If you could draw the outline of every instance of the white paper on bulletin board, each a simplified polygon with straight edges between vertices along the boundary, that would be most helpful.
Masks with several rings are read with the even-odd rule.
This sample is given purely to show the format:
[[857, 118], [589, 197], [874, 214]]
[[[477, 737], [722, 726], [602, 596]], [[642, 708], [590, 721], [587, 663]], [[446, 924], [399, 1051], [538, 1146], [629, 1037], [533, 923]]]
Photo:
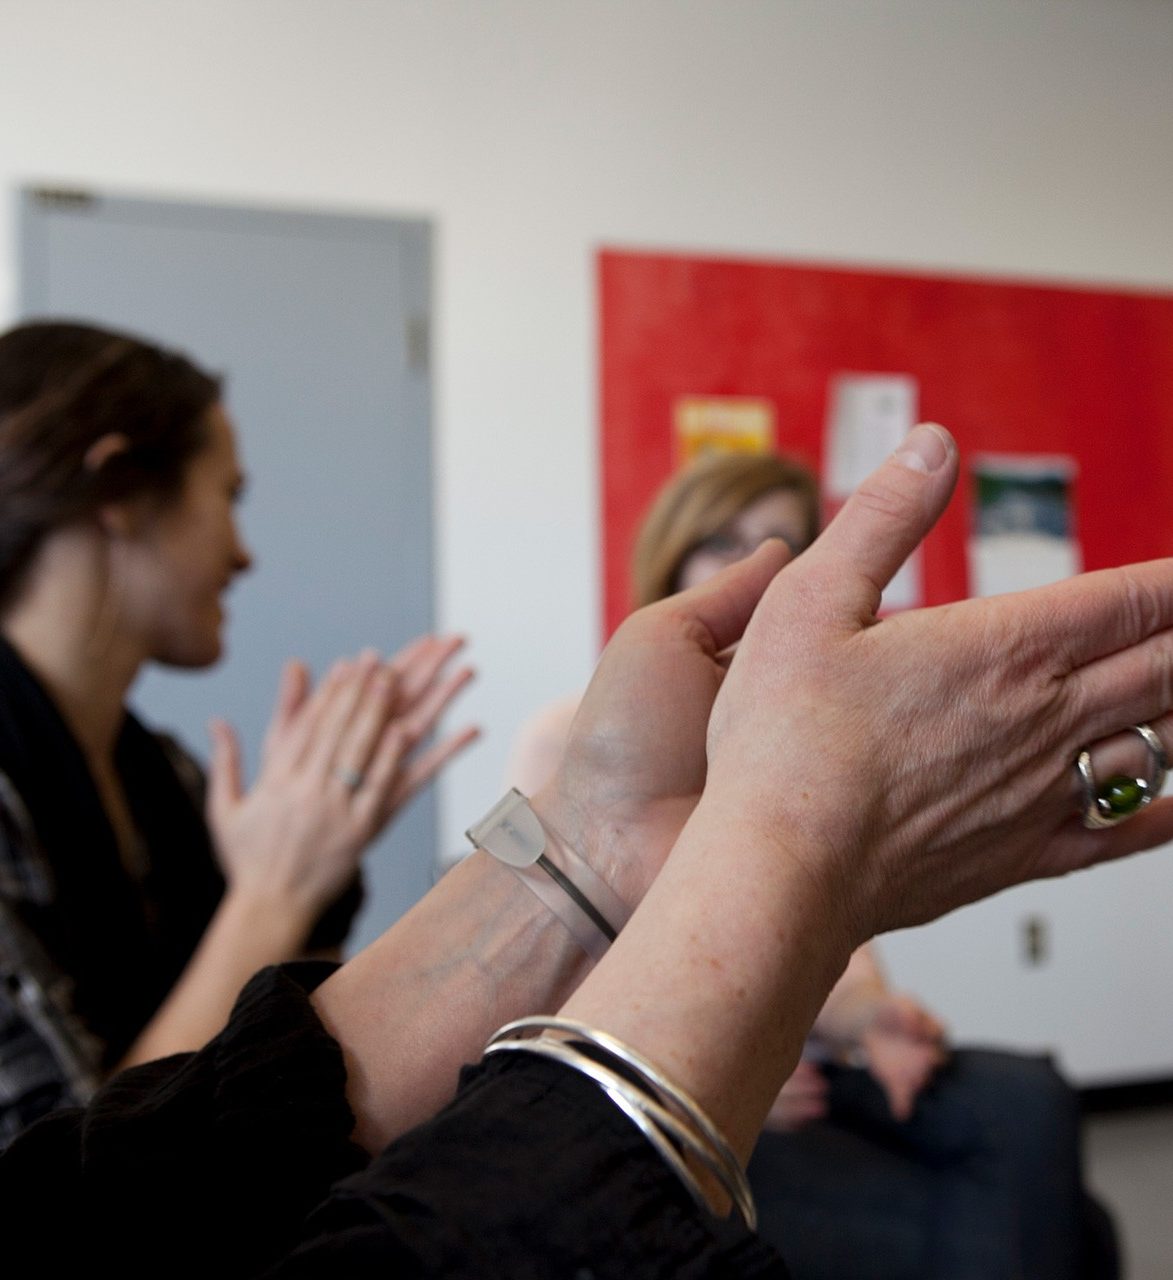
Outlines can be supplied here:
[[975, 456], [970, 463], [972, 516], [969, 546], [970, 590], [974, 596], [987, 596], [1047, 585], [1082, 571], [1082, 555], [1076, 531], [1074, 496], [1077, 465], [1074, 459], [1061, 455], [1007, 455], [985, 454]]
[[[908, 374], [868, 374], [842, 373], [830, 380], [826, 425], [824, 480], [825, 517], [829, 519], [857, 486], [899, 446], [917, 421], [918, 381]], [[923, 601], [923, 582], [919, 550], [907, 560], [884, 591], [882, 612], [918, 607]]]

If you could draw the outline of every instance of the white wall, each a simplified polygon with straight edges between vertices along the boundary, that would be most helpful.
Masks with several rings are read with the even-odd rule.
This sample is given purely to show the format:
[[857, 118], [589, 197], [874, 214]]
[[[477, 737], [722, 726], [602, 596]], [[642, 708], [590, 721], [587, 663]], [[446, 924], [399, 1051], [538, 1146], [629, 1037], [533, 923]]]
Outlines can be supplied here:
[[[438, 223], [437, 472], [441, 622], [473, 633], [483, 674], [473, 702], [490, 735], [475, 757], [459, 765], [443, 788], [442, 821], [449, 842], [495, 798], [510, 734], [532, 706], [582, 685], [594, 656], [598, 611], [594, 252], [603, 243], [975, 270], [1173, 287], [1173, 4], [1160, 0], [276, 0], [0, 0], [0, 188], [36, 180], [213, 200], [425, 214]], [[12, 311], [13, 251], [0, 252], [0, 321]], [[506, 597], [493, 585], [506, 576], [521, 589]]]

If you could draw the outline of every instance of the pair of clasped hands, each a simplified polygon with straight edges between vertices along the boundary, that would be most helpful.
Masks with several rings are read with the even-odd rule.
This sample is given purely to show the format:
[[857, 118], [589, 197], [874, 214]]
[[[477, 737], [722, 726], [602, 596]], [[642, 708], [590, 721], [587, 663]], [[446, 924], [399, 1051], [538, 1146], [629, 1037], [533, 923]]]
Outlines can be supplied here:
[[[1082, 827], [1075, 757], [1085, 745], [1109, 768], [1129, 725], [1148, 722], [1167, 744], [1173, 739], [1173, 561], [1085, 575], [1030, 592], [877, 618], [882, 589], [943, 512], [958, 475], [957, 447], [942, 428], [922, 425], [863, 483], [821, 537], [793, 565], [782, 541], [772, 541], [702, 585], [642, 609], [623, 623], [605, 650], [571, 726], [558, 770], [531, 802], [536, 812], [635, 912], [607, 953], [592, 966], [546, 908], [485, 852], [450, 872], [413, 910], [314, 993], [318, 1013], [346, 1050], [359, 1139], [372, 1151], [432, 1115], [454, 1093], [459, 1065], [478, 1059], [489, 1035], [511, 1019], [549, 1009], [618, 1036], [696, 1097], [744, 1156], [799, 1059], [804, 1038], [854, 951], [882, 931], [923, 922], [1021, 881], [1064, 873], [1173, 839], [1173, 801], [1157, 801], [1122, 825], [1098, 831]], [[892, 1105], [910, 1107], [918, 1084], [906, 1074]]]
[[788, 547], [774, 539], [706, 584], [639, 611], [625, 622], [604, 654], [572, 729], [561, 770], [539, 799], [563, 834], [589, 849], [630, 899], [642, 898], [698, 802], [727, 816], [730, 831], [759, 838], [764, 855], [798, 847], [812, 878], [833, 881], [842, 899], [840, 913], [861, 943], [882, 931], [923, 922], [1024, 880], [1059, 875], [1160, 843], [1173, 835], [1173, 802], [1157, 802], [1122, 826], [1093, 832], [1079, 823], [1080, 792], [1073, 762], [1082, 745], [1102, 743], [1110, 756], [1130, 724], [1149, 722], [1167, 744], [1173, 739], [1173, 560], [1086, 574], [1037, 590], [876, 618], [883, 588], [935, 523], [950, 498], [959, 471], [956, 446], [943, 427], [923, 424], [861, 488], [813, 546], [791, 565]]
[[471, 726], [422, 747], [453, 700], [473, 677], [472, 667], [452, 665], [464, 644], [463, 637], [428, 635], [415, 640], [387, 660], [370, 650], [335, 663], [314, 689], [304, 663], [291, 660], [283, 670], [274, 713], [266, 735], [258, 778], [247, 791], [243, 783], [240, 745], [235, 731], [224, 720], [213, 720], [208, 793], [208, 818], [228, 884], [236, 891], [283, 895], [309, 920], [331, 902], [353, 878], [364, 850], [396, 813], [443, 765], [478, 736]]
[[[1102, 766], [1127, 749], [1118, 736], [1132, 724], [1149, 722], [1168, 746], [1173, 734], [1173, 563], [1163, 561], [1082, 576], [1035, 591], [911, 612], [876, 621], [882, 589], [940, 516], [959, 471], [956, 445], [942, 428], [924, 425], [866, 482], [819, 540], [792, 565], [785, 545], [771, 542], [706, 585], [634, 614], [611, 642], [575, 722], [561, 772], [537, 802], [556, 827], [601, 864], [633, 902], [644, 896], [672, 847], [666, 875], [693, 826], [706, 834], [711, 868], [690, 867], [716, 929], [735, 895], [714, 880], [717, 863], [763, 898], [796, 876], [815, 887], [820, 914], [807, 927], [835, 931], [853, 947], [885, 930], [924, 922], [1021, 881], [1065, 873], [1163, 842], [1173, 836], [1173, 806], [1159, 801], [1120, 827], [1090, 832], [1079, 821], [1080, 795], [1073, 762], [1081, 746], [1094, 744]], [[861, 1042], [897, 1116], [905, 1118], [942, 1057], [943, 1030], [933, 1017], [905, 997], [891, 996], [878, 1006]], [[795, 1123], [819, 1113], [818, 1089], [792, 1114]]]

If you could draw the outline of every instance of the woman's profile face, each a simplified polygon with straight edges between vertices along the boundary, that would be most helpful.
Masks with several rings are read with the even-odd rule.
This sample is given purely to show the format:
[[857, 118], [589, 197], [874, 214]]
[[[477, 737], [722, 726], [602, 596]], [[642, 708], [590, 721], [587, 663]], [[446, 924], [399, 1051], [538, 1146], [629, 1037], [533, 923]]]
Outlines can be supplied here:
[[147, 657], [168, 665], [199, 668], [215, 662], [222, 653], [223, 594], [237, 574], [248, 568], [251, 560], [237, 527], [236, 506], [245, 482], [236, 450], [235, 433], [223, 408], [215, 405], [207, 415], [207, 444], [189, 459], [179, 491], [168, 503], [145, 518], [138, 533], [126, 543], [124, 558], [124, 602], [130, 624], [139, 632]]
[[807, 499], [795, 491], [777, 489], [767, 492], [753, 501], [690, 552], [681, 565], [678, 577], [678, 589], [684, 590], [702, 583], [729, 565], [748, 556], [767, 538], [780, 537], [796, 550], [805, 548], [809, 523]]

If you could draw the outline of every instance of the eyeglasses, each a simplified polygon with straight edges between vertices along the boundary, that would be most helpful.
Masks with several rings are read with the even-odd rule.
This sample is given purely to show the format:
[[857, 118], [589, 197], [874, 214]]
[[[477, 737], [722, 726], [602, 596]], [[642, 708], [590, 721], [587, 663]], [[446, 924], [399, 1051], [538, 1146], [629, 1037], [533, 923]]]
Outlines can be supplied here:
[[809, 546], [805, 538], [795, 537], [792, 531], [773, 530], [753, 539], [748, 539], [732, 531], [718, 530], [695, 545], [688, 554], [703, 553], [730, 563], [734, 563], [751, 555], [766, 539], [778, 538], [787, 543], [794, 555], [798, 555]]

